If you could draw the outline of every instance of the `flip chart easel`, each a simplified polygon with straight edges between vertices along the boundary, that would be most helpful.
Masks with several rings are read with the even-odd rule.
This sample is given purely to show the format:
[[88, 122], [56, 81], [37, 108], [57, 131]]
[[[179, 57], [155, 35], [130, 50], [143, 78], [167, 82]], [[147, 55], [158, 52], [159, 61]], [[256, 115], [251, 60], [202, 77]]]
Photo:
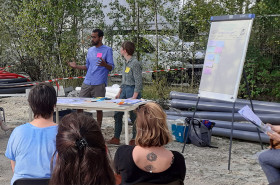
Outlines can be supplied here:
[[[198, 97], [195, 109], [193, 113], [192, 120], [194, 119], [198, 104], [201, 97], [209, 98], [227, 101], [233, 103], [232, 116], [232, 121], [230, 141], [229, 152], [228, 170], [230, 170], [231, 149], [232, 145], [233, 125], [234, 120], [235, 104], [237, 98], [242, 72], [247, 86], [247, 92], [250, 99], [252, 110], [254, 111], [247, 80], [245, 72], [243, 69], [245, 59], [253, 21], [255, 14], [243, 14], [241, 15], [237, 15], [215, 16], [211, 17], [211, 25], [203, 68]], [[188, 134], [187, 132], [182, 152], [183, 152], [186, 144]], [[261, 145], [262, 145], [259, 129], [258, 132]]]

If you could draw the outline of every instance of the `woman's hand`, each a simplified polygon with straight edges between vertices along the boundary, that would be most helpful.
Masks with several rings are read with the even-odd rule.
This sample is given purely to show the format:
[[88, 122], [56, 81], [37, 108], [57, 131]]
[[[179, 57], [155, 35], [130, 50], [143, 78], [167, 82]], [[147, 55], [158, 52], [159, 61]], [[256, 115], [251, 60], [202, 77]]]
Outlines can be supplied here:
[[280, 133], [280, 125], [272, 125], [268, 123], [266, 124], [269, 125], [273, 131], [278, 132], [276, 133]]
[[276, 141], [280, 142], [280, 134], [279, 134], [276, 132], [267, 132], [267, 133], [270, 138], [271, 139], [275, 141]]

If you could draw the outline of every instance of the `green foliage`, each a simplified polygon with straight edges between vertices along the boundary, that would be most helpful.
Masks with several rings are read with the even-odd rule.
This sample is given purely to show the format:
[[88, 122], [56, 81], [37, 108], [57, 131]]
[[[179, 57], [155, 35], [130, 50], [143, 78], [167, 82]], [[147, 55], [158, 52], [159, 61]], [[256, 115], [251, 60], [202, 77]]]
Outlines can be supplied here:
[[[275, 0], [269, 1], [263, 0], [265, 1], [260, 1], [250, 10], [258, 16], [254, 21], [253, 27], [252, 31], [247, 52], [246, 60], [244, 68], [246, 70], [249, 86], [250, 92], [253, 99], [265, 100], [278, 101], [280, 100], [279, 82], [280, 78], [279, 68], [280, 62], [279, 63], [280, 55], [280, 35], [276, 32], [280, 30], [279, 16], [272, 16], [268, 14], [279, 14], [280, 2]], [[240, 85], [240, 97], [247, 97], [247, 93], [245, 81], [242, 81]]]
[[[270, 85], [269, 84], [270, 78], [270, 74], [269, 69], [271, 69], [271, 60], [268, 59], [263, 57], [259, 62], [255, 61], [247, 61], [245, 64], [244, 68], [246, 72], [247, 79], [249, 83], [249, 88], [252, 97], [260, 97], [263, 95], [268, 94], [271, 89]], [[248, 94], [245, 79], [244, 81], [244, 77], [242, 83], [241, 81], [240, 90], [240, 96], [244, 98], [248, 98]]]
[[[139, 37], [142, 35], [148, 34], [152, 34], [157, 35], [157, 15], [161, 15], [167, 20], [169, 24], [174, 25], [174, 20], [176, 20], [176, 14], [174, 14], [174, 10], [178, 5], [179, 1], [171, 0], [126, 0], [127, 5], [121, 4], [119, 0], [110, 2], [111, 9], [112, 11], [107, 14], [110, 18], [114, 20], [113, 25], [109, 27], [108, 26], [106, 31], [111, 33], [113, 35], [126, 35], [128, 39], [132, 40], [136, 45], [136, 53], [138, 60], [141, 60], [142, 54], [151, 48]], [[157, 66], [158, 57], [150, 59], [155, 62], [155, 66]], [[156, 46], [155, 50], [157, 57], [158, 53], [158, 49]], [[166, 9], [164, 5], [169, 4], [171, 5]], [[161, 31], [166, 33], [166, 29], [162, 29]], [[150, 22], [154, 22], [154, 24], [149, 24]], [[117, 31], [111, 31], [115, 29]], [[154, 30], [156, 31], [149, 31]]]
[[184, 87], [172, 86], [169, 84], [167, 82], [165, 78], [160, 78], [157, 80], [153, 80], [152, 84], [145, 84], [143, 88], [143, 92], [142, 96], [145, 100], [146, 99], [154, 100], [161, 104], [162, 107], [167, 108], [167, 104], [169, 99], [170, 92], [173, 91], [183, 92], [190, 93], [198, 93], [198, 88]]
[[143, 90], [143, 98], [146, 99], [157, 100], [157, 101], [162, 107], [166, 107], [167, 100], [169, 99], [170, 88], [169, 87], [171, 86], [168, 86], [167, 81], [165, 78], [158, 78], [154, 80], [153, 79], [152, 85], [148, 86], [146, 85]]
[[[136, 51], [139, 61], [146, 51], [157, 53], [150, 60], [154, 65], [154, 69], [158, 69], [160, 44], [159, 35], [179, 36], [183, 41], [195, 43], [192, 52], [198, 49], [205, 49], [210, 28], [210, 17], [229, 14], [255, 13], [257, 17], [254, 21], [244, 68], [246, 71], [250, 89], [253, 99], [280, 100], [280, 52], [280, 20], [280, 0], [257, 0], [252, 5], [251, 0], [183, 0], [183, 7], [179, 12], [174, 10], [179, 7], [180, 1], [176, 0], [126, 0], [127, 5], [121, 5], [120, 0], [110, 1], [111, 10], [108, 14], [109, 18], [113, 21], [113, 25], [105, 25], [102, 9], [104, 5], [96, 0], [78, 0], [74, 1], [62, 0], [0, 0], [0, 66], [16, 64], [19, 72], [26, 72], [34, 80], [42, 81], [58, 77], [79, 76], [86, 74], [81, 71], [71, 69], [66, 63], [74, 58], [80, 64], [84, 64], [89, 42], [89, 35], [93, 28], [99, 27], [105, 30], [106, 45], [119, 48], [125, 37], [117, 38], [113, 35], [125, 35], [127, 39], [131, 40], [136, 43]], [[144, 86], [144, 97], [149, 99], [160, 98], [164, 100], [168, 99], [171, 83], [167, 82], [170, 75], [178, 83], [188, 82], [196, 94], [195, 68], [187, 74], [179, 72], [157, 73], [152, 87]], [[157, 47], [151, 48], [141, 36], [147, 34], [156, 36]], [[240, 85], [239, 97], [247, 97], [246, 85], [243, 80]], [[161, 24], [158, 19], [159, 15], [165, 18], [167, 24]], [[192, 58], [184, 62], [194, 64], [197, 62]], [[191, 90], [188, 88], [178, 87], [180, 91]], [[120, 44], [113, 46], [116, 40]], [[72, 84], [80, 83], [80, 79]], [[174, 61], [169, 61], [171, 66]], [[122, 61], [118, 59], [115, 63]]]
[[[260, 56], [257, 61], [249, 61], [245, 64], [245, 68], [249, 84], [249, 88], [251, 93], [251, 95], [254, 99], [275, 101], [280, 99], [279, 82], [280, 76], [279, 67], [275, 68], [272, 64], [272, 60], [269, 58]], [[243, 81], [240, 86], [240, 96], [243, 97], [248, 98], [248, 93], [246, 87], [245, 81]]]
[[10, 0], [4, 6], [2, 3], [1, 10], [2, 13], [1, 18], [1, 25], [5, 25], [6, 32], [10, 37], [10, 46], [15, 51], [16, 57], [12, 60], [17, 60], [19, 71], [26, 71], [33, 80], [45, 80], [57, 77], [63, 77], [75, 75], [81, 75], [82, 73], [76, 71], [72, 71], [67, 65], [67, 63], [70, 59], [75, 58], [79, 61], [84, 61], [86, 53], [82, 50], [85, 46], [84, 37], [83, 33], [86, 27], [91, 27], [93, 22], [88, 20], [89, 17], [95, 18], [95, 26], [102, 23], [101, 19], [105, 16], [100, 12], [101, 4], [96, 0], [92, 1], [88, 0], [66, 1], [37, 0], [27, 1], [16, 1]]

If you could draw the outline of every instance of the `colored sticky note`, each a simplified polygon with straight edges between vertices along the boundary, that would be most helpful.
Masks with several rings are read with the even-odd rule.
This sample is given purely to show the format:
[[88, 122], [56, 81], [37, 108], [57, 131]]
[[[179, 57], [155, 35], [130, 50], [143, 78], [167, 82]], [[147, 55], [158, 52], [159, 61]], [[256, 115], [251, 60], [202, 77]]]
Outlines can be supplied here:
[[213, 61], [215, 57], [215, 55], [213, 54], [207, 54], [206, 59], [209, 60]]
[[208, 50], [206, 51], [211, 53], [212, 51], [212, 54], [215, 50], [215, 47], [209, 47], [206, 49]]
[[216, 41], [211, 40], [211, 41], [208, 42], [208, 46], [216, 46]]
[[218, 54], [216, 54], [215, 57], [214, 61], [215, 63], [219, 63], [220, 59], [220, 55]]
[[221, 47], [216, 47], [215, 49], [215, 53], [221, 53], [223, 48]]
[[204, 68], [203, 73], [206, 74], [211, 74], [212, 70], [211, 68], [206, 68], [208, 67]]
[[127, 73], [131, 70], [129, 69], [131, 68], [127, 67], [126, 66], [125, 73]]
[[224, 47], [224, 41], [217, 41], [217, 46], [220, 47]]
[[204, 63], [205, 67], [207, 67], [212, 68], [214, 63], [214, 61], [207, 61]]
[[95, 57], [100, 58], [102, 57], [102, 53], [97, 53], [97, 56]]

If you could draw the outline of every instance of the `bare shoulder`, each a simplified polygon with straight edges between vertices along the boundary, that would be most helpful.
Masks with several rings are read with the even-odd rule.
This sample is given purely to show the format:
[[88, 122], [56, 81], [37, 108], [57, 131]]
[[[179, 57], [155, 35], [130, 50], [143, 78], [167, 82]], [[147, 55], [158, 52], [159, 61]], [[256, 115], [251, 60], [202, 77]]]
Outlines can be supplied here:
[[134, 162], [138, 168], [139, 168], [144, 171], [151, 173], [158, 173], [162, 172], [166, 170], [172, 165], [174, 157], [173, 153], [169, 150], [168, 150], [163, 147], [145, 147], [136, 146], [133, 151], [132, 154]]

